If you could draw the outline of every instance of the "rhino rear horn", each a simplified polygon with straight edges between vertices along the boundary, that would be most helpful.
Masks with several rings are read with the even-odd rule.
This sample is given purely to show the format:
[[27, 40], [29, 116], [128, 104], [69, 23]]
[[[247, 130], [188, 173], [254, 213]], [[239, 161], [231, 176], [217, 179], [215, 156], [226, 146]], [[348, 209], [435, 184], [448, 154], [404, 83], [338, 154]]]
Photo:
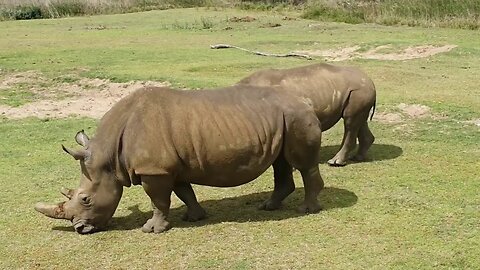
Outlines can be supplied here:
[[77, 160], [84, 160], [90, 155], [89, 151], [85, 150], [85, 149], [74, 151], [67, 148], [63, 145], [62, 144], [62, 149], [67, 153], [74, 157]]
[[89, 138], [84, 131], [85, 130], [78, 131], [75, 137], [76, 142], [80, 145], [86, 147], [88, 144], [90, 139]]
[[64, 195], [66, 198], [71, 199], [73, 197], [74, 191], [73, 189], [69, 189], [69, 188], [62, 187], [60, 191], [62, 195]]

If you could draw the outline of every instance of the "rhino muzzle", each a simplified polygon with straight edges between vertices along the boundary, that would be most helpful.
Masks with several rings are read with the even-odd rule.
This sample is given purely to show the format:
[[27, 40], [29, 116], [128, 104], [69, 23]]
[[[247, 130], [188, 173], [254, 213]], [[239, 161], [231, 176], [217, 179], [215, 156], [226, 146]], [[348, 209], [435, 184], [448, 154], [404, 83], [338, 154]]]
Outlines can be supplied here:
[[92, 233], [97, 231], [99, 230], [92, 225], [88, 224], [87, 224], [85, 220], [79, 220], [75, 221], [74, 219], [73, 223], [73, 226], [76, 232], [80, 234], [87, 234]]

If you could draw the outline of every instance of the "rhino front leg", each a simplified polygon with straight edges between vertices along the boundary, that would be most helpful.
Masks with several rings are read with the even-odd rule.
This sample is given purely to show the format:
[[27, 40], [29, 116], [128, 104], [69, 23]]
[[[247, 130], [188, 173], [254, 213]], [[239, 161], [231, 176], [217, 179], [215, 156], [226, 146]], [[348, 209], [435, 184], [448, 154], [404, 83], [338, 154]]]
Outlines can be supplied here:
[[286, 160], [282, 153], [273, 164], [274, 176], [274, 190], [270, 198], [264, 202], [259, 206], [259, 209], [264, 210], [274, 210], [278, 209], [281, 205], [282, 201], [290, 194], [295, 190], [295, 186], [292, 173], [292, 167]]
[[170, 196], [173, 189], [174, 182], [172, 178], [168, 176], [141, 176], [142, 185], [145, 191], [150, 198], [152, 202], [153, 214], [152, 218], [147, 221], [142, 227], [142, 231], [147, 233], [152, 232], [156, 233], [160, 233], [169, 229], [171, 224], [166, 220], [168, 216], [171, 202]]
[[305, 197], [304, 201], [298, 209], [299, 212], [304, 213], [315, 213], [319, 212], [322, 208], [319, 203], [317, 198], [320, 192], [324, 187], [324, 182], [321, 176], [317, 165], [316, 165], [308, 169], [302, 169], [300, 170], [302, 177], [304, 183]]
[[178, 198], [184, 202], [187, 207], [187, 211], [182, 218], [183, 220], [192, 222], [200, 220], [206, 218], [206, 213], [204, 209], [200, 205], [198, 202], [193, 189], [190, 183], [182, 182], [176, 182], [174, 186], [174, 192]]

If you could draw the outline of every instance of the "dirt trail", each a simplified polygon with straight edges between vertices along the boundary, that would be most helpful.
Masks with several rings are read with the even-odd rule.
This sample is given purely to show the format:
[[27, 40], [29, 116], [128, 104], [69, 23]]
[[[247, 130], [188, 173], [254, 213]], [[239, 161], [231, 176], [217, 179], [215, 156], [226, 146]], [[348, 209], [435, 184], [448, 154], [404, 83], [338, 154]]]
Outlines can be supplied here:
[[359, 45], [337, 49], [321, 50], [315, 50], [295, 51], [295, 53], [307, 55], [313, 57], [324, 57], [326, 61], [331, 61], [331, 62], [355, 59], [369, 59], [391, 61], [401, 61], [429, 57], [441, 53], [448, 52], [457, 47], [457, 45], [449, 45], [439, 46], [427, 45], [408, 47], [399, 52], [387, 52], [383, 53], [380, 51], [392, 49], [392, 45], [382, 45], [364, 52], [360, 52], [361, 47]]

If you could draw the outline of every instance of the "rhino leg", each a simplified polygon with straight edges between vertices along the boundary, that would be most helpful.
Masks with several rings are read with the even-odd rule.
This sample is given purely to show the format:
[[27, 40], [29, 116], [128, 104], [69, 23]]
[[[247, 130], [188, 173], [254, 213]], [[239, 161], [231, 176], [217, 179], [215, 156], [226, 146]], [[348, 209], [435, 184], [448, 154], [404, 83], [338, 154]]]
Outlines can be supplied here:
[[259, 209], [264, 210], [275, 210], [280, 208], [282, 201], [290, 194], [295, 190], [295, 186], [292, 173], [293, 168], [286, 160], [282, 153], [277, 159], [273, 164], [274, 176], [274, 190], [270, 198], [264, 202], [259, 206]]
[[317, 198], [320, 192], [324, 186], [324, 182], [321, 176], [317, 165], [316, 165], [308, 169], [301, 169], [300, 171], [303, 179], [305, 192], [305, 198], [303, 202], [298, 209], [299, 212], [304, 213], [315, 213], [319, 212], [322, 208], [319, 203]]
[[187, 211], [182, 218], [183, 220], [192, 222], [204, 219], [206, 217], [206, 213], [204, 209], [200, 205], [197, 200], [193, 189], [190, 183], [182, 182], [176, 182], [174, 188], [174, 192], [179, 199], [185, 203], [187, 207]]
[[171, 193], [173, 190], [174, 182], [172, 178], [168, 176], [148, 176], [142, 175], [141, 177], [142, 185], [145, 191], [150, 198], [152, 202], [153, 212], [153, 216], [143, 225], [142, 230], [143, 232], [150, 233], [148, 232], [160, 233], [169, 229], [170, 225], [166, 218], [168, 217], [171, 200], [170, 199]]
[[[363, 126], [367, 121], [369, 110], [363, 110], [357, 109], [355, 105], [348, 104], [344, 112], [344, 134], [340, 150], [337, 153], [333, 158], [327, 161], [328, 164], [332, 166], [345, 166], [349, 158], [349, 154], [355, 149], [357, 137], [359, 136], [359, 130], [362, 129], [363, 135], [369, 136], [367, 133], [371, 133], [368, 128]], [[367, 149], [361, 151], [366, 151], [370, 145], [365, 141], [363, 141], [363, 148]]]
[[335, 156], [331, 159], [326, 162], [332, 166], [345, 166], [349, 157], [350, 152], [352, 152], [356, 145], [356, 140], [358, 133], [358, 129], [359, 129], [355, 123], [352, 123], [353, 119], [349, 118], [344, 120], [344, 134], [340, 149]]
[[359, 146], [358, 150], [356, 154], [352, 159], [356, 161], [363, 161], [366, 159], [366, 155], [368, 150], [373, 143], [375, 139], [374, 135], [373, 135], [368, 126], [368, 122], [366, 120], [361, 127], [360, 127], [358, 135]]

